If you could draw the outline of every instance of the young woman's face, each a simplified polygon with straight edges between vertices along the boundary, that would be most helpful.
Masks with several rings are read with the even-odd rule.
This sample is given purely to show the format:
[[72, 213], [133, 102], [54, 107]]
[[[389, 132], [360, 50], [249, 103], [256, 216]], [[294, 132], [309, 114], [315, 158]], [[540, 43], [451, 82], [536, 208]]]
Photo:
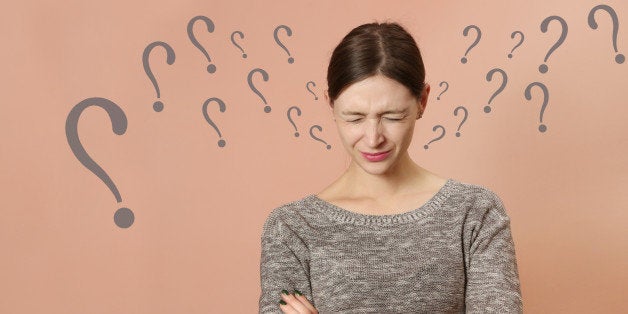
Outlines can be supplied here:
[[350, 85], [334, 101], [333, 113], [340, 137], [353, 162], [370, 174], [383, 174], [391, 170], [406, 153], [412, 139], [415, 123], [420, 110], [424, 109], [429, 91], [429, 85], [424, 90], [420, 100], [413, 95], [408, 88], [396, 81], [382, 75], [376, 75]]

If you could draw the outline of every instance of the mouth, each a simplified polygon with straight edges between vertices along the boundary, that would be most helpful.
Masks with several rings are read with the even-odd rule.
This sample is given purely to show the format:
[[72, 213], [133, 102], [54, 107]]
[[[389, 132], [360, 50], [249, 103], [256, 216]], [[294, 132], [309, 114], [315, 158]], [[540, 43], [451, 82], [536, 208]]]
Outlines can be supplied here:
[[370, 161], [375, 162], [383, 160], [387, 158], [392, 150], [388, 150], [388, 151], [381, 152], [369, 153], [361, 152], [364, 158]]

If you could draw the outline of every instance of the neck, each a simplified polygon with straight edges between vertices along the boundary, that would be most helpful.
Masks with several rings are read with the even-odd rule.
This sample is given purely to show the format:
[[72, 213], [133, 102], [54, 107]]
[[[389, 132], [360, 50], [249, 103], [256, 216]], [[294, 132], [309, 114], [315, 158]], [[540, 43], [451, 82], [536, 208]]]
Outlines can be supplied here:
[[355, 196], [371, 198], [388, 198], [405, 193], [416, 187], [417, 182], [423, 181], [427, 175], [427, 171], [416, 164], [409, 156], [407, 152], [402, 158], [385, 173], [379, 174], [366, 173], [359, 165], [352, 161], [342, 178], [344, 182], [343, 185], [348, 193]]

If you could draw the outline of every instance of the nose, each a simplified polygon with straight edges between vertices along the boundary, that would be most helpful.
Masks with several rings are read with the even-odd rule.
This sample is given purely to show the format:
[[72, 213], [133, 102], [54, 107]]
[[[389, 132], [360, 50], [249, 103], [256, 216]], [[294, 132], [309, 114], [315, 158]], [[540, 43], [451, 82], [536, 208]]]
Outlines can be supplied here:
[[380, 119], [374, 118], [376, 119], [370, 119], [367, 124], [366, 122], [365, 138], [367, 142], [370, 147], [377, 147], [385, 140], [382, 127]]

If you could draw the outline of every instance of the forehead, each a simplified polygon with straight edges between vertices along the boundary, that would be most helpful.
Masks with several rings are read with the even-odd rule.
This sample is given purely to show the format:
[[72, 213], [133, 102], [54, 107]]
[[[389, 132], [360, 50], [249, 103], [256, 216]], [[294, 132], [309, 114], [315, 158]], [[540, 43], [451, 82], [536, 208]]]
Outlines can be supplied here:
[[397, 81], [381, 75], [375, 75], [353, 84], [344, 90], [339, 96], [334, 103], [334, 108], [337, 108], [341, 113], [345, 113], [358, 111], [361, 112], [399, 110], [407, 109], [411, 105], [416, 104], [416, 99], [406, 87]]

